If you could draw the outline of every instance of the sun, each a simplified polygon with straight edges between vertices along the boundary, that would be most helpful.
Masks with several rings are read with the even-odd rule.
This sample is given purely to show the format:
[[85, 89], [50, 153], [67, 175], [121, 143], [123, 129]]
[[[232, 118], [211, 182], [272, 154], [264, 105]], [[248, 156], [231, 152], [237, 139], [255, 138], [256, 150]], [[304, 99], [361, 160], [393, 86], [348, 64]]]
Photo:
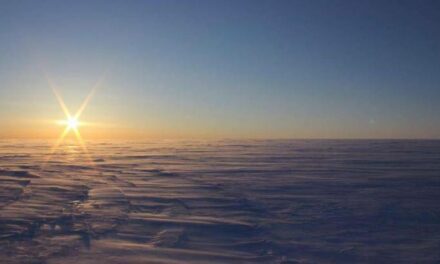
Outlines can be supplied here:
[[91, 123], [84, 123], [79, 121], [79, 119], [95, 92], [95, 91], [100, 85], [103, 80], [103, 77], [98, 81], [84, 100], [75, 114], [71, 114], [59, 92], [56, 86], [50, 78], [46, 74], [46, 78], [61, 108], [65, 115], [65, 119], [56, 122], [60, 125], [65, 126], [63, 131], [58, 138], [52, 147], [47, 159], [46, 162], [50, 160], [52, 156], [64, 140], [66, 136], [70, 133], [74, 134], [78, 144], [82, 149], [87, 158], [92, 165], [93, 161], [87, 148], [86, 144], [81, 135], [79, 129], [80, 126], [84, 126]]
[[66, 122], [69, 129], [73, 129], [76, 130], [78, 128], [79, 124], [78, 120], [75, 118], [68, 118]]
[[65, 131], [66, 133], [70, 131], [79, 131], [79, 126], [82, 124], [77, 117], [67, 116], [65, 120], [61, 120], [57, 121], [58, 124], [65, 127]]
[[65, 126], [63, 131], [58, 138], [52, 147], [49, 154], [47, 156], [45, 164], [49, 162], [53, 155], [64, 140], [66, 136], [70, 133], [74, 134], [78, 144], [82, 149], [84, 153], [89, 164], [93, 165], [94, 162], [89, 152], [85, 142], [80, 134], [79, 127], [90, 125], [90, 123], [79, 122], [79, 118], [87, 106], [89, 102], [93, 96], [96, 90], [100, 85], [104, 79], [104, 76], [100, 78], [84, 100], [75, 114], [71, 114], [59, 92], [55, 84], [46, 74], [46, 78], [61, 108], [65, 115], [65, 119], [56, 122], [59, 124]]

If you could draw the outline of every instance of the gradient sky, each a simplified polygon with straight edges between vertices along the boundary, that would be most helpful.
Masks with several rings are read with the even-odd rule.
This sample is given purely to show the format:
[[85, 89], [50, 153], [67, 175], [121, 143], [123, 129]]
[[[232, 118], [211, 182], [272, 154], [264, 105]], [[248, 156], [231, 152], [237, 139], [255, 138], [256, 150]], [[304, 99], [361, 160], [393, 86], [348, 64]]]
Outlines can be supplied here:
[[12, 1], [0, 1], [0, 137], [56, 137], [61, 130], [51, 120], [63, 119], [63, 114], [47, 82], [45, 74], [56, 83], [69, 108], [74, 112], [97, 80], [103, 77], [104, 81], [82, 116], [83, 120], [96, 123], [94, 127], [82, 127], [82, 133], [90, 137], [289, 138], [440, 138], [440, 1], [333, 1], [329, 0], [281, 1]]

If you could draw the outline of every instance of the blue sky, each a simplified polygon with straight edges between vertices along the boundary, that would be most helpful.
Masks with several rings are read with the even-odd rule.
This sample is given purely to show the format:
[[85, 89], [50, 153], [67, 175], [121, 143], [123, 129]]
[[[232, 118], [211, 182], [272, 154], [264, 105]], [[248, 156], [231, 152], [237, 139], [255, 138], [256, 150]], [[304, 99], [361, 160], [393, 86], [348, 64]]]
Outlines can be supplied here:
[[48, 135], [53, 125], [44, 121], [63, 117], [44, 76], [48, 76], [56, 82], [69, 107], [78, 107], [94, 83], [104, 75], [105, 80], [81, 118], [105, 125], [100, 134], [110, 130], [116, 135], [152, 137], [347, 138], [440, 138], [439, 106], [440, 52], [439, 4], [434, 1], [326, 1], [1, 1], [0, 18], [0, 121], [5, 125], [0, 137]]

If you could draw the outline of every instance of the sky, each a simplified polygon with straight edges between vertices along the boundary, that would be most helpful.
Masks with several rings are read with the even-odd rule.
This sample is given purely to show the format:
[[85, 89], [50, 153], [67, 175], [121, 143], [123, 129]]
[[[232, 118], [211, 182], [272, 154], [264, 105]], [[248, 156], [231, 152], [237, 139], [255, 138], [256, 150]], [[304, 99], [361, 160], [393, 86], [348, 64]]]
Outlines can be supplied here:
[[48, 83], [55, 85], [71, 112], [75, 112], [97, 82], [102, 81], [79, 119], [91, 125], [80, 127], [83, 137], [94, 138], [440, 138], [440, 15], [440, 1], [340, 1], [334, 0], [238, 1], [41, 1], [0, 0], [0, 138], [45, 138], [58, 136], [63, 129], [53, 120], [66, 119]]

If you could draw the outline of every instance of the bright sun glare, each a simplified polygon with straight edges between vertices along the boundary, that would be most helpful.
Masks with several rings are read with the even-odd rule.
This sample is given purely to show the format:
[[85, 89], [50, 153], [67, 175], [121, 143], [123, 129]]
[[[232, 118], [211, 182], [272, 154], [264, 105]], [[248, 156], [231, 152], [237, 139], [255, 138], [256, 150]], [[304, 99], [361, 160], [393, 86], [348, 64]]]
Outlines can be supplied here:
[[91, 159], [84, 141], [81, 136], [79, 129], [79, 126], [85, 125], [85, 123], [80, 123], [79, 118], [89, 102], [92, 97], [96, 89], [100, 84], [102, 80], [101, 78], [92, 89], [79, 108], [75, 114], [71, 114], [64, 102], [63, 98], [61, 96], [58, 92], [55, 85], [48, 76], [47, 79], [53, 91], [55, 96], [59, 103], [67, 119], [57, 122], [57, 123], [65, 126], [65, 128], [53, 146], [51, 150], [51, 154], [49, 155], [48, 160], [52, 157], [51, 156], [57, 149], [64, 140], [67, 134], [70, 132], [74, 134], [76, 138], [78, 143], [83, 150], [86, 155], [91, 161]]
[[71, 129], [77, 129], [78, 125], [78, 120], [74, 118], [69, 118], [67, 121], [67, 126]]

